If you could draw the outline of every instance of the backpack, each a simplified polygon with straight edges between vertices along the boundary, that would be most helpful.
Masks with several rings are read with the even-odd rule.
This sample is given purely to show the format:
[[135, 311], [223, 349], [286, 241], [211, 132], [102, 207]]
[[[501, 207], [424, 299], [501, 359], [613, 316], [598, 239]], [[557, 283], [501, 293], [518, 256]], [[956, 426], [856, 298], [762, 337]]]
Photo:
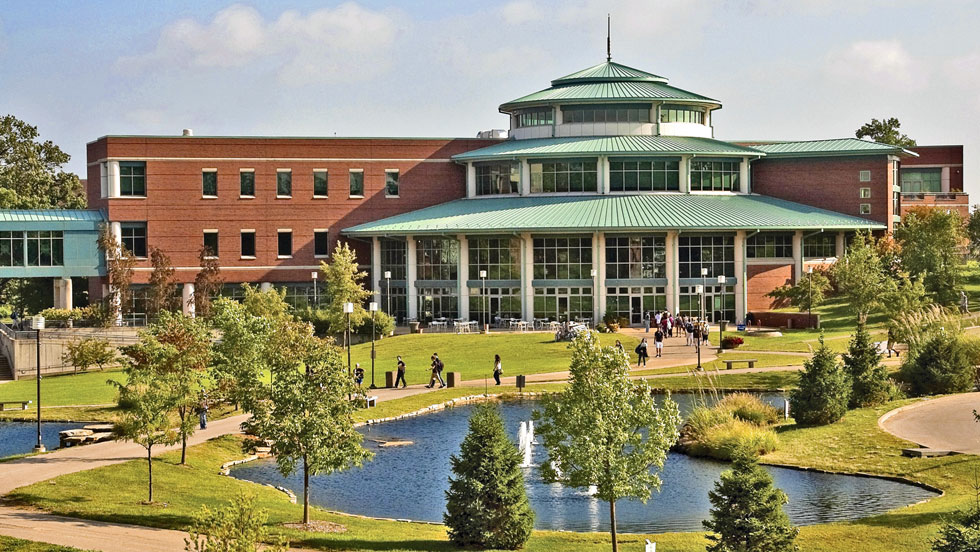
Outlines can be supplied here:
[[436, 370], [440, 373], [443, 371], [444, 365], [441, 359], [437, 359]]
[[635, 349], [635, 353], [639, 355], [640, 354], [641, 354], [642, 345], [638, 345]]

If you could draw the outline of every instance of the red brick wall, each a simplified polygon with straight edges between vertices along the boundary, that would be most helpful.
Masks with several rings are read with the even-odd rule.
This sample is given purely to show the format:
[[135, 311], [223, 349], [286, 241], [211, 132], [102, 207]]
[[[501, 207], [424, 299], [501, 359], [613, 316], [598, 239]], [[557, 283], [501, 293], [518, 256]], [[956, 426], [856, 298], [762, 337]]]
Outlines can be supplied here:
[[949, 166], [950, 192], [963, 192], [963, 145], [939, 145], [937, 146], [920, 146], [910, 149], [919, 155], [919, 157], [902, 158], [902, 167], [929, 166]]
[[[864, 218], [887, 224], [890, 231], [892, 224], [892, 198], [890, 165], [886, 156], [870, 156], [866, 157], [802, 158], [783, 159], [763, 158], [751, 164], [751, 186], [753, 192]], [[871, 170], [871, 182], [859, 182], [860, 170]], [[860, 203], [871, 203], [871, 215], [860, 215]], [[862, 199], [859, 194], [862, 187], [871, 187], [871, 198]]]
[[[465, 196], [465, 168], [449, 160], [452, 155], [485, 146], [495, 141], [470, 139], [423, 139], [187, 138], [107, 137], [88, 144], [89, 178], [88, 192], [91, 206], [107, 205], [110, 221], [147, 221], [148, 245], [161, 248], [172, 258], [180, 283], [194, 280], [204, 229], [219, 230], [219, 257], [225, 282], [281, 282], [310, 280], [310, 268], [320, 263], [313, 254], [313, 229], [328, 229], [331, 252], [343, 228], [422, 208]], [[107, 157], [147, 161], [147, 199], [101, 199], [99, 163]], [[256, 259], [240, 260], [240, 232], [243, 228], [256, 230]], [[217, 168], [218, 199], [202, 199], [202, 168]], [[276, 199], [276, 169], [292, 168], [292, 198]], [[293, 231], [293, 258], [277, 260], [277, 230], [287, 228]], [[364, 199], [349, 198], [348, 169], [364, 169]], [[255, 169], [255, 199], [239, 198], [241, 168]], [[313, 169], [328, 169], [328, 199], [313, 199]], [[399, 198], [385, 198], [385, 169], [399, 169]], [[369, 243], [352, 240], [361, 264], [370, 264]], [[136, 283], [148, 280], [148, 261], [137, 266]], [[297, 267], [286, 271], [279, 267]]]
[[749, 311], [766, 310], [772, 308], [772, 299], [765, 295], [771, 291], [787, 283], [792, 283], [793, 271], [793, 264], [750, 264], [746, 266], [748, 279], [747, 284], [747, 302]]

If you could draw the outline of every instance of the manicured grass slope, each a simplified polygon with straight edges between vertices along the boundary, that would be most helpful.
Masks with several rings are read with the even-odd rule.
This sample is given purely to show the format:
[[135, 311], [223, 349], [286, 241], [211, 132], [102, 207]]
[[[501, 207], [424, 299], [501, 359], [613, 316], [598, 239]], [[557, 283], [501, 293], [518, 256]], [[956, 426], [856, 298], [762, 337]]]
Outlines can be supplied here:
[[16, 539], [0, 535], [0, 550], [7, 552], [82, 552], [80, 549], [49, 544], [45, 543]]

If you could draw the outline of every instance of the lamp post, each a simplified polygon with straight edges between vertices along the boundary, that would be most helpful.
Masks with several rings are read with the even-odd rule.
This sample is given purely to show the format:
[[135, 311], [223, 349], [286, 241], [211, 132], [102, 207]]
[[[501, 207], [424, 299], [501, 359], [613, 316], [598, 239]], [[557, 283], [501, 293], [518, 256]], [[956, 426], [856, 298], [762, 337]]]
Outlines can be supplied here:
[[808, 285], [808, 328], [812, 326], [811, 310], [812, 304], [812, 278], [813, 268], [812, 266], [807, 269], [808, 279], [807, 277]]
[[[700, 334], [701, 323], [700, 320], [696, 326], [697, 331], [695, 333], [695, 341], [697, 356], [697, 371], [703, 371], [701, 363], [701, 357], [700, 353], [702, 338]], [[699, 300], [703, 295], [704, 285], [699, 285], [701, 286], [696, 286], [696, 291], [699, 295]], [[703, 310], [703, 302], [702, 300], [701, 310]]]
[[311, 278], [313, 282], [314, 307], [315, 308], [319, 307], [318, 300], [318, 288], [317, 284], [318, 280], [318, 271], [311, 271]]
[[487, 324], [489, 320], [489, 315], [487, 306], [486, 287], [487, 270], [479, 270], [479, 276], [482, 282], [481, 303], [481, 332], [488, 333]]
[[[351, 369], [351, 352], [350, 335], [351, 329], [350, 320], [350, 316], [353, 311], [354, 306], [352, 302], [345, 302], [343, 305], [343, 311], [346, 318], [345, 339], [345, 343], [347, 351], [347, 365], [349, 378], [352, 376]], [[349, 393], [349, 400], [351, 398]]]
[[45, 319], [42, 315], [38, 315], [33, 318], [33, 325], [36, 332], [36, 393], [37, 415], [37, 442], [34, 448], [34, 452], [45, 452], [45, 447], [42, 441], [41, 426], [41, 335], [41, 330], [44, 329]]
[[708, 267], [702, 267], [701, 270], [702, 283], [701, 288], [700, 303], [701, 317], [703, 321], [706, 321], [706, 307], [704, 303], [705, 301], [706, 277], [708, 273]]
[[[724, 314], [725, 310], [725, 289], [726, 279], [725, 275], [719, 275], [716, 280], [721, 287], [721, 299], [722, 303], [721, 307], [722, 317], [723, 319], [727, 320]], [[721, 347], [721, 341], [723, 337], [723, 326], [721, 320], [717, 321], [719, 328], [719, 347]]]
[[387, 314], [394, 318], [391, 308], [391, 300], [390, 287], [391, 271], [384, 271], [384, 277], [386, 281], [387, 295]]
[[598, 316], [596, 300], [597, 293], [596, 292], [596, 283], [597, 273], [596, 269], [590, 269], [590, 275], [592, 282], [592, 298], [593, 316], [592, 327], [595, 328], [599, 317]]
[[372, 339], [371, 358], [372, 378], [372, 382], [369, 388], [372, 389], [377, 389], [375, 382], [375, 356], [376, 358], [375, 343], [376, 334], [375, 331], [375, 314], [378, 309], [378, 302], [369, 302], [369, 311], [371, 312], [372, 322]]

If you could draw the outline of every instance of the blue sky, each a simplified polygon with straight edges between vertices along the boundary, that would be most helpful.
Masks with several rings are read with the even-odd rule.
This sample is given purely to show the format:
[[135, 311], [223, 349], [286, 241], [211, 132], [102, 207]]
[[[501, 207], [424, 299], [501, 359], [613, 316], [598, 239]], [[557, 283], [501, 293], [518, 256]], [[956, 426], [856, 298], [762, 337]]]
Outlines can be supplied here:
[[187, 126], [200, 135], [474, 136], [477, 130], [507, 126], [498, 104], [547, 86], [551, 79], [603, 61], [605, 53], [605, 13], [612, 13], [613, 60], [671, 78], [670, 84], [722, 100], [724, 107], [714, 118], [716, 137], [723, 139], [812, 139], [848, 136], [870, 117], [899, 117], [903, 130], [922, 144], [965, 144], [967, 190], [980, 200], [980, 45], [975, 30], [980, 21], [980, 1], [760, 0], [716, 2], [704, 0], [561, 1], [291, 2], [27, 2], [0, 0], [0, 111], [25, 119], [73, 156], [69, 169], [84, 172], [85, 143], [105, 134], [177, 134]]

